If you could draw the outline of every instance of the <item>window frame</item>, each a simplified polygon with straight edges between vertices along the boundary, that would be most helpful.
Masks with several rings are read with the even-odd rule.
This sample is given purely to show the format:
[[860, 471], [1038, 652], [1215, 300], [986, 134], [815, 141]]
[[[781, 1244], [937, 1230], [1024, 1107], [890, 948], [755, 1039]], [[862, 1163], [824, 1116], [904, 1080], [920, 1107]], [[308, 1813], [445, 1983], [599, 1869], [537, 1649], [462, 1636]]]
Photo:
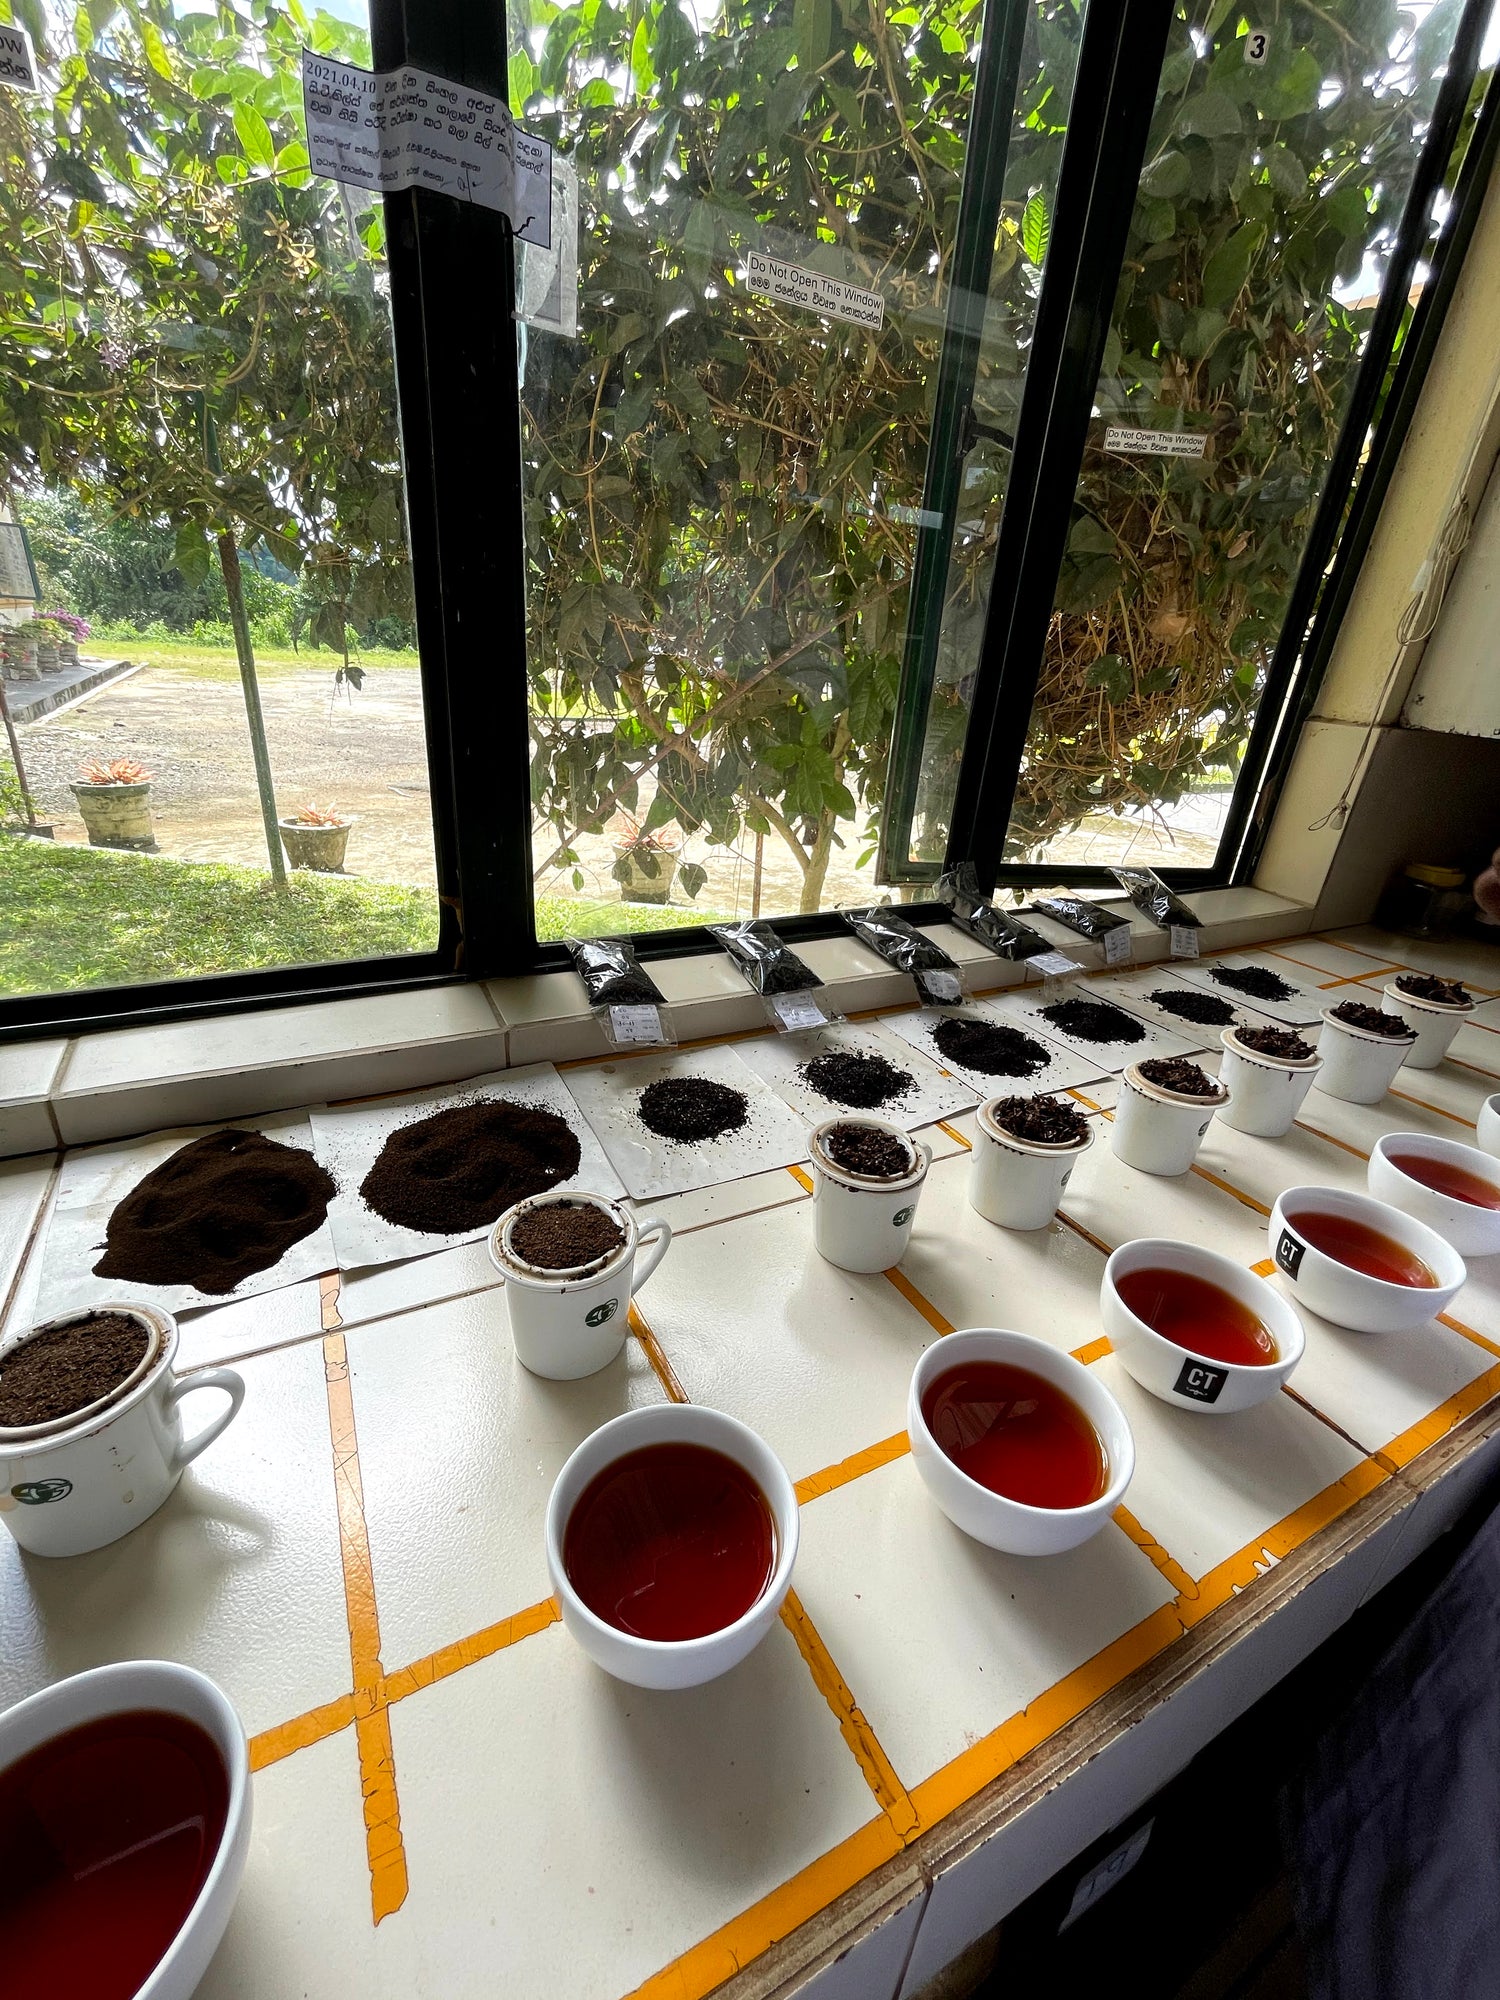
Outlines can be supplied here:
[[[398, 396], [431, 788], [440, 932], [433, 952], [0, 998], [0, 1043], [439, 986], [568, 966], [564, 946], [537, 942], [532, 888], [521, 424], [511, 227], [498, 214], [418, 190], [385, 197]], [[986, 888], [1116, 887], [1108, 868], [1000, 864], [1052, 599], [1034, 586], [1042, 573], [1055, 585], [1174, 0], [1097, 1], [1087, 10], [1049, 249], [1023, 396], [947, 860], [972, 859]], [[1434, 242], [1430, 223], [1471, 99], [1490, 0], [1466, 0], [1355, 387], [1261, 701], [1215, 866], [1159, 870], [1175, 889], [1230, 887], [1250, 880], [1299, 731], [1311, 708], [1411, 421], [1500, 149], [1500, 67], [1491, 78], [1464, 148], [1451, 203]], [[407, 61], [504, 97], [508, 42], [504, 0], [370, 0], [373, 63], [384, 69]], [[1006, 22], [986, 73], [998, 90], [1018, 57], [1027, 0], [988, 0], [986, 19]], [[719, 951], [703, 926], [632, 934], [643, 961]], [[967, 326], [943, 343], [944, 435], [958, 435]], [[1004, 166], [1003, 151], [965, 179], [971, 246]], [[847, 933], [837, 911], [775, 918], [792, 944]], [[917, 901], [903, 907], [918, 922], [945, 919], [941, 903]], [[1430, 273], [1408, 321], [1411, 280], [1425, 253]], [[493, 273], [490, 311], [479, 301], [470, 273]]]

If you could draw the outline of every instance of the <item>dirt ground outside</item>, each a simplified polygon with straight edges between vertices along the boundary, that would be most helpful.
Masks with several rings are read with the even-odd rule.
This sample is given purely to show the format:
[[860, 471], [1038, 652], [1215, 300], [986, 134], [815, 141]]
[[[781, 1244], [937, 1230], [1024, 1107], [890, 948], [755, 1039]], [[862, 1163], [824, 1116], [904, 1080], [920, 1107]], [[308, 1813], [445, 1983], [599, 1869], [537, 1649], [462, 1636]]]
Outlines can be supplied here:
[[[155, 659], [69, 709], [22, 726], [19, 734], [39, 812], [56, 822], [59, 840], [82, 845], [87, 840], [69, 784], [87, 758], [135, 757], [152, 772], [155, 833], [161, 852], [179, 859], [265, 865], [265, 846], [240, 686], [231, 653], [202, 663]], [[414, 665], [382, 664], [369, 669], [362, 689], [335, 689], [332, 665], [269, 661], [260, 681], [278, 808], [285, 816], [310, 803], [332, 804], [356, 818], [345, 867], [351, 877], [429, 888], [436, 886], [427, 761], [418, 671]], [[1204, 794], [1175, 807], [1170, 831], [1143, 815], [1135, 819], [1101, 818], [1048, 848], [1057, 862], [1132, 859], [1182, 866], [1211, 861], [1228, 794]], [[683, 856], [705, 866], [709, 877], [693, 903], [674, 889], [672, 904], [720, 914], [752, 914], [756, 842], [749, 836], [728, 850], [689, 836]], [[618, 896], [608, 836], [593, 833], [575, 840], [585, 884], [575, 893], [569, 869], [548, 869], [537, 880], [538, 894], [612, 901]], [[759, 913], [775, 917], [799, 908], [801, 873], [783, 840], [772, 834], [763, 843]], [[871, 899], [879, 893], [872, 869], [853, 865], [871, 843], [860, 828], [834, 854], [823, 895], [825, 908]], [[556, 837], [544, 827], [533, 844], [538, 864], [552, 853]]]

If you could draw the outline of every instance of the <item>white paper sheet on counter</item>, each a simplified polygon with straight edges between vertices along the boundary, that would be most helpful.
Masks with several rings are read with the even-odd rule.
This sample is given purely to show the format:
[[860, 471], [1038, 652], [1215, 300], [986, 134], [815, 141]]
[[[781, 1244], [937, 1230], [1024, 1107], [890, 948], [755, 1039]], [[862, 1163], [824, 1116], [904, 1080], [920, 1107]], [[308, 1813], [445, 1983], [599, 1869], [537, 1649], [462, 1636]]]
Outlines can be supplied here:
[[896, 1039], [882, 1024], [866, 1025], [846, 1023], [808, 1032], [770, 1036], [736, 1045], [736, 1053], [796, 1112], [812, 1126], [839, 1115], [858, 1115], [852, 1108], [826, 1096], [803, 1074], [805, 1065], [821, 1054], [841, 1051], [884, 1058], [911, 1079], [909, 1088], [900, 1096], [872, 1109], [874, 1113], [910, 1131], [970, 1108], [976, 1101], [976, 1090], [955, 1074], [947, 1074], [911, 1045]]
[[[707, 1047], [582, 1067], [569, 1072], [569, 1086], [632, 1196], [640, 1200], [710, 1187], [806, 1159], [808, 1130], [802, 1121], [730, 1047]], [[706, 1078], [743, 1093], [747, 1100], [747, 1123], [722, 1137], [696, 1142], [663, 1140], [642, 1122], [637, 1108], [641, 1094], [652, 1083], [670, 1077]]]
[[[1222, 1029], [1232, 1026], [1239, 1028], [1284, 1028], [1286, 1024], [1242, 1001], [1228, 989], [1213, 987], [1211, 996], [1228, 1004], [1233, 1010], [1232, 1019], [1217, 1025], [1190, 1021], [1154, 1004], [1149, 996], [1154, 992], [1168, 990], [1202, 996], [1206, 988], [1173, 973], [1168, 975], [1157, 968], [1144, 968], [1116, 979], [1091, 981], [1089, 989], [1100, 997], [1115, 999], [1121, 1006], [1154, 1024], [1195, 1043], [1203, 1051], [1222, 1051]], [[1316, 1029], [1310, 1032], [1310, 1039], [1316, 1040]]]
[[[923, 1055], [968, 1085], [984, 1101], [996, 1096], [1037, 1096], [1081, 1086], [1106, 1074], [1103, 1065], [1062, 1044], [1049, 1032], [1042, 1032], [1030, 1021], [1020, 1023], [1008, 1017], [994, 1000], [976, 1000], [960, 1008], [929, 1008], [884, 1018], [882, 1024]], [[1020, 1026], [1040, 1044], [1050, 1058], [1047, 1067], [1024, 1077], [994, 1075], [966, 1067], [941, 1053], [933, 1037], [935, 1028], [956, 1016], [990, 1021], [1003, 1026]]]
[[[1253, 953], [1235, 953], [1197, 964], [1182, 964], [1175, 968], [1183, 978], [1203, 989], [1220, 994], [1286, 1025], [1303, 1026], [1320, 1023], [1322, 1009], [1343, 999], [1360, 996], [1352, 987], [1329, 991], [1295, 978], [1285, 962], [1276, 963]], [[1245, 994], [1211, 975], [1216, 970], [1242, 970], [1251, 968], [1270, 971], [1293, 991], [1287, 999], [1273, 1000]], [[1370, 1004], [1382, 1004], [1372, 993]]]
[[580, 1142], [580, 1165], [574, 1176], [556, 1184], [556, 1190], [578, 1189], [617, 1199], [625, 1190], [572, 1094], [552, 1064], [542, 1062], [400, 1097], [341, 1107], [315, 1109], [311, 1115], [317, 1154], [339, 1185], [339, 1193], [330, 1207], [329, 1218], [339, 1269], [353, 1270], [429, 1254], [488, 1236], [488, 1226], [447, 1235], [429, 1234], [391, 1222], [368, 1206], [358, 1191], [392, 1132], [443, 1109], [483, 1100], [503, 1100], [551, 1111], [566, 1121]]
[[276, 1264], [245, 1279], [229, 1294], [208, 1294], [186, 1285], [165, 1286], [93, 1275], [92, 1266], [103, 1256], [108, 1221], [115, 1207], [151, 1172], [192, 1141], [222, 1129], [251, 1130], [277, 1142], [311, 1152], [316, 1150], [308, 1113], [290, 1112], [154, 1133], [137, 1139], [69, 1152], [63, 1163], [56, 1199], [40, 1245], [41, 1274], [34, 1313], [38, 1322], [109, 1300], [136, 1299], [176, 1314], [269, 1292], [333, 1270], [335, 1263], [333, 1238], [326, 1222], [289, 1248]]
[[1112, 999], [1107, 979], [1064, 985], [1055, 996], [1012, 991], [995, 999], [992, 1004], [1003, 1014], [1030, 1031], [1045, 1036], [1085, 1061], [1095, 1064], [1092, 1075], [1119, 1074], [1132, 1063], [1147, 1059], [1198, 1054], [1198, 1044], [1175, 1032], [1146, 1021], [1127, 1007], [1120, 1008], [1140, 1025], [1140, 1036], [1133, 1042], [1087, 1043], [1070, 1035], [1042, 1014], [1041, 1008], [1073, 1000], [1106, 1001], [1118, 1007], [1122, 1003]]

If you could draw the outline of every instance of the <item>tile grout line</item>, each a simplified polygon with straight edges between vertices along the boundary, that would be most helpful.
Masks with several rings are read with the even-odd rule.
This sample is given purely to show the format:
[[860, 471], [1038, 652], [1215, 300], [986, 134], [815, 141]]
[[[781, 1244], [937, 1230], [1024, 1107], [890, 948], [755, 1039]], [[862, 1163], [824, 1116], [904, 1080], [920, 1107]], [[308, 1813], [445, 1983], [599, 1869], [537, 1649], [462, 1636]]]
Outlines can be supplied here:
[[628, 1324], [646, 1355], [648, 1361], [670, 1401], [679, 1404], [689, 1403], [691, 1399], [682, 1385], [657, 1337], [637, 1304], [632, 1302], [628, 1309]]
[[906, 1790], [795, 1590], [789, 1590], [780, 1615], [783, 1625], [788, 1629], [815, 1683], [838, 1722], [840, 1731], [875, 1797], [904, 1845], [920, 1831], [918, 1816]]
[[408, 1874], [402, 1837], [389, 1714], [381, 1662], [378, 1613], [366, 1519], [346, 1343], [342, 1331], [324, 1334], [324, 1367], [354, 1689], [353, 1697], [374, 1924], [400, 1909], [408, 1892]]
[[59, 1184], [64, 1162], [60, 1153], [49, 1170], [47, 1183], [18, 1254], [12, 1278], [0, 1307], [0, 1332], [2, 1334], [34, 1255], [38, 1249], [42, 1229]]

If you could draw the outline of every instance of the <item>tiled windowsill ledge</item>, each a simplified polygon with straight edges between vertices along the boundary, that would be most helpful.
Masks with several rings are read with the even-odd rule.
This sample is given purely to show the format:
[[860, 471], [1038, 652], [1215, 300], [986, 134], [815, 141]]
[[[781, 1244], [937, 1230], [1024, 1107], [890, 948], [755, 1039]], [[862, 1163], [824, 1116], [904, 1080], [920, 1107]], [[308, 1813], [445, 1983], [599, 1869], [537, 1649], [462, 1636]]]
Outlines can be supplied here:
[[[565, 1061], [608, 1052], [575, 973], [566, 971], [477, 984], [310, 1004], [0, 1047], [0, 1158], [304, 1105], [416, 1088], [543, 1060]], [[685, 1041], [764, 1029], [760, 1002], [726, 957], [702, 955], [654, 961], [650, 968], [671, 1005], [677, 1034]], [[1204, 952], [1228, 950], [1306, 930], [1310, 913], [1301, 906], [1258, 889], [1204, 891], [1186, 899], [1204, 921], [1200, 941]], [[850, 935], [803, 944], [798, 951], [826, 983], [832, 1003], [850, 1015], [911, 1002], [913, 986]], [[998, 959], [949, 925], [931, 933], [965, 968], [976, 993], [1021, 983], [1024, 969]], [[1169, 955], [1166, 936], [1118, 903], [1132, 918], [1136, 963], [1151, 963]], [[1060, 927], [1036, 920], [1073, 957], [1097, 967], [1102, 954]]]

